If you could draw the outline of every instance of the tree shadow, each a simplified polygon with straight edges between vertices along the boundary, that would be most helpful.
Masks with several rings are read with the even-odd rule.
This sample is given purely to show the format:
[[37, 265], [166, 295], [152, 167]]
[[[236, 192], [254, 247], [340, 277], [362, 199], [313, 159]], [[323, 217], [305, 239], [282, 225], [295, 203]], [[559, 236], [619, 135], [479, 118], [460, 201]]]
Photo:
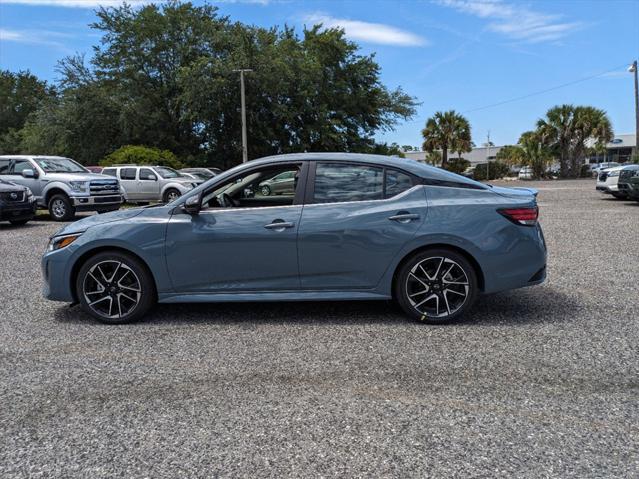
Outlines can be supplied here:
[[[261, 324], [279, 324], [356, 325], [375, 324], [404, 325], [419, 324], [404, 315], [399, 306], [390, 301], [307, 301], [299, 302], [199, 303], [195, 304], [159, 304], [151, 310], [139, 325], [154, 325], [213, 324], [225, 325], [234, 324], [249, 327]], [[575, 315], [580, 303], [576, 299], [547, 287], [542, 287], [481, 296], [467, 316], [447, 327], [480, 325], [551, 323], [568, 320]], [[99, 323], [81, 310], [80, 306], [62, 306], [55, 311], [54, 318], [63, 323]]]

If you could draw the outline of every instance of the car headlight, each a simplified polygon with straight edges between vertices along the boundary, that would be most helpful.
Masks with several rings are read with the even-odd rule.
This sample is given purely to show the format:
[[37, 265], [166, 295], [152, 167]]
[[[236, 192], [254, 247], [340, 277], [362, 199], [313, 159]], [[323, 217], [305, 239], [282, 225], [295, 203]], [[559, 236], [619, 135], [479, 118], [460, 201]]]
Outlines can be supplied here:
[[86, 182], [82, 181], [70, 181], [69, 184], [71, 188], [72, 191], [75, 192], [83, 193], [87, 191], [87, 186]]
[[47, 249], [48, 252], [55, 251], [64, 248], [74, 242], [78, 238], [80, 237], [82, 233], [75, 233], [77, 234], [72, 234], [54, 237], [50, 239]]

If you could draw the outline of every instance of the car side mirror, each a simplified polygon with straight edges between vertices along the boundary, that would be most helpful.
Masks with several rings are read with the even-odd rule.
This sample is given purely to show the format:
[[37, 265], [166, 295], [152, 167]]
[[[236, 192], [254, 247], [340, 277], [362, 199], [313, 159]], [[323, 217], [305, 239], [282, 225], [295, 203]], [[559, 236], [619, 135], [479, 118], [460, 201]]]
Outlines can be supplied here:
[[200, 194], [196, 194], [186, 199], [182, 206], [182, 210], [186, 213], [192, 215], [196, 215], [200, 213], [201, 207], [201, 201], [202, 199]]
[[141, 178], [142, 180], [153, 181], [157, 181], [157, 176], [153, 174], [149, 174], [142, 178]]
[[36, 174], [34, 170], [32, 169], [26, 169], [22, 170], [22, 176], [25, 178], [36, 178]]

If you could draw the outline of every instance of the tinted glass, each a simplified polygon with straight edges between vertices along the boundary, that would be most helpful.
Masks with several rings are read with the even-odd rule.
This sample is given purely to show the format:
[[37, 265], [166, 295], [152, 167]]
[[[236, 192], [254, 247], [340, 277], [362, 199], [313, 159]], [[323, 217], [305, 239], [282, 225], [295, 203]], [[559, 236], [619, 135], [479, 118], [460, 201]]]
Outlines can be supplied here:
[[13, 165], [12, 172], [14, 174], [22, 174], [22, 170], [29, 169], [33, 170], [34, 169], [30, 162], [26, 160], [16, 160]]
[[102, 175], [103, 174], [111, 176], [116, 177], [117, 170], [116, 170], [112, 168], [110, 169], [105, 169], [102, 171]]
[[152, 181], [157, 179], [157, 178], [153, 171], [147, 168], [142, 168], [141, 170], [140, 168], [139, 179], [142, 180], [148, 180]]
[[409, 189], [413, 186], [413, 182], [412, 178], [408, 175], [396, 170], [386, 169], [386, 197], [389, 198], [397, 195]]
[[175, 170], [171, 168], [165, 167], [157, 167], [154, 169], [158, 172], [161, 177], [167, 179], [180, 177], [180, 173], [179, 173]]
[[378, 200], [383, 198], [383, 168], [361, 165], [356, 165], [329, 163], [318, 163], [316, 169], [314, 197], [314, 202], [319, 203], [355, 201]]
[[0, 175], [5, 175], [9, 173], [9, 169], [11, 161], [10, 159], [0, 159]]
[[122, 168], [120, 171], [120, 178], [123, 180], [135, 180], [136, 176], [136, 169], [134, 168]]

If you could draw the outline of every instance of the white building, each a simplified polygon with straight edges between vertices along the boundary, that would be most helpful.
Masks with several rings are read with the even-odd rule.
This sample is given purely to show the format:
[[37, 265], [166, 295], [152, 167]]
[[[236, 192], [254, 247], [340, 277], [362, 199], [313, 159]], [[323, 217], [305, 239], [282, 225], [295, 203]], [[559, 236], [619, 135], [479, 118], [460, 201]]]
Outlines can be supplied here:
[[607, 143], [605, 152], [587, 158], [587, 163], [615, 162], [622, 163], [631, 161], [633, 155], [638, 155], [637, 144], [637, 139], [635, 134], [622, 134], [616, 136], [611, 142]]
[[[485, 163], [489, 161], [494, 161], [498, 152], [502, 147], [500, 146], [491, 146], [490, 148], [486, 147], [478, 147], [474, 148], [469, 152], [461, 154], [461, 157], [471, 162], [473, 166], [481, 163]], [[426, 161], [427, 152], [421, 151], [409, 151], [404, 153], [405, 157], [411, 159], [423, 162]], [[448, 158], [455, 158], [458, 156], [457, 152], [449, 152]]]

